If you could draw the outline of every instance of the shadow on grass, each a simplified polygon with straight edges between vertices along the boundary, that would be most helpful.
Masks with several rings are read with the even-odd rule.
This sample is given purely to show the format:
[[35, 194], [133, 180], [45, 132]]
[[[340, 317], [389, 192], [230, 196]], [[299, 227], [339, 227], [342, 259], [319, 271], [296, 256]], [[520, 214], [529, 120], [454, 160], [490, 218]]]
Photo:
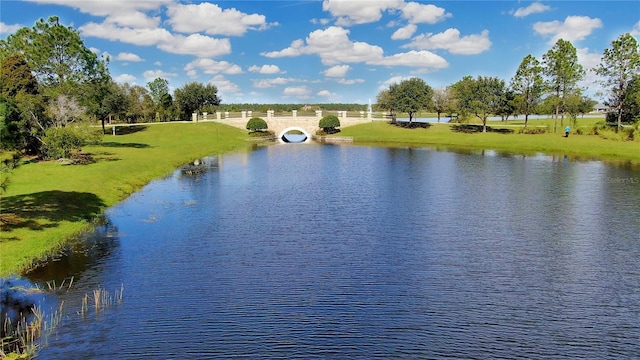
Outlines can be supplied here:
[[2, 198], [1, 230], [6, 231], [21, 228], [28, 228], [32, 230], [41, 230], [56, 227], [60, 221], [91, 221], [100, 214], [105, 207], [104, 202], [94, 194], [85, 192], [46, 191], [7, 197]]
[[[146, 130], [148, 126], [146, 125], [131, 125], [129, 126], [117, 126], [116, 129], [116, 135], [124, 135], [131, 134]], [[106, 129], [107, 134], [111, 134], [112, 133], [112, 129], [108, 129], [107, 131]]]
[[[457, 125], [452, 125], [451, 128], [452, 131], [462, 133], [482, 133], [483, 129], [483, 125], [469, 124], [459, 124]], [[494, 128], [487, 126], [485, 131], [490, 132], [508, 134], [514, 133], [514, 129]]]
[[419, 122], [411, 121], [413, 122], [403, 121], [399, 121], [395, 122], [388, 122], [392, 125], [399, 127], [410, 129], [422, 128], [427, 129], [432, 126], [431, 125], [431, 124], [427, 122]]
[[150, 148], [151, 146], [147, 144], [141, 143], [129, 143], [109, 142], [103, 142], [98, 145], [100, 146], [106, 147], [110, 147], [135, 148], [140, 148], [138, 149], [145, 148]]

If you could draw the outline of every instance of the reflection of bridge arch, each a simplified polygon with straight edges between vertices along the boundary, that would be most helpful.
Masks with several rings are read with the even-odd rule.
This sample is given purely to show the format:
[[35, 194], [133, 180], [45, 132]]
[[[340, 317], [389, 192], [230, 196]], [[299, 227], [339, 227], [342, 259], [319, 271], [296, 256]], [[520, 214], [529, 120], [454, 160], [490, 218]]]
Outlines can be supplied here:
[[280, 143], [285, 143], [282, 139], [283, 136], [287, 133], [291, 131], [298, 131], [303, 133], [306, 138], [303, 143], [307, 143], [311, 141], [311, 135], [308, 131], [301, 127], [296, 126], [292, 126], [287, 128], [286, 128], [278, 135], [278, 139]]

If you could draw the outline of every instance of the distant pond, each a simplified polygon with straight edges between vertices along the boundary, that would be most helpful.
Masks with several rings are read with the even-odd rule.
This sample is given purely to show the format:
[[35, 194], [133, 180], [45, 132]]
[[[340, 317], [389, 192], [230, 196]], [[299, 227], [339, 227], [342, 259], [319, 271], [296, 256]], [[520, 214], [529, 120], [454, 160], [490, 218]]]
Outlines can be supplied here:
[[[262, 147], [253, 152], [202, 159], [164, 179], [158, 180], [106, 212], [105, 224], [83, 238], [70, 253], [29, 275], [35, 283], [74, 277], [73, 289], [59, 297], [68, 311], [59, 327], [49, 338], [38, 359], [201, 359], [205, 358], [370, 359], [492, 359], [499, 358], [556, 359], [573, 358], [606, 359], [638, 358], [640, 349], [640, 170], [593, 161], [573, 161], [561, 156], [524, 156], [485, 151], [453, 152], [422, 148], [383, 148], [342, 145], [286, 144]], [[123, 303], [81, 317], [82, 296], [98, 288], [114, 291], [123, 287]]]

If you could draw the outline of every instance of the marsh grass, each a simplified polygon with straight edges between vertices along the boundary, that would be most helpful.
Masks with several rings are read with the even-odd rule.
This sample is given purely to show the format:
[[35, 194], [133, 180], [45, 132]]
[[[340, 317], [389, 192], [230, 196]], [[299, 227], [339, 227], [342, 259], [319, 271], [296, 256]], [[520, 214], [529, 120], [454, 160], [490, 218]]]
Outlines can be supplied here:
[[22, 358], [26, 359], [35, 358], [40, 347], [46, 345], [49, 334], [59, 325], [63, 317], [63, 312], [64, 302], [61, 302], [57, 310], [50, 314], [45, 314], [40, 307], [33, 307], [30, 316], [23, 316], [14, 323], [8, 317], [2, 325], [2, 331], [3, 335], [0, 339], [0, 357], [7, 357]]
[[90, 294], [85, 294], [82, 299], [81, 308], [78, 312], [83, 318], [89, 315], [92, 308], [97, 316], [104, 310], [113, 306], [123, 304], [124, 285], [121, 285], [121, 287], [112, 293], [105, 289], [101, 288], [96, 289]]

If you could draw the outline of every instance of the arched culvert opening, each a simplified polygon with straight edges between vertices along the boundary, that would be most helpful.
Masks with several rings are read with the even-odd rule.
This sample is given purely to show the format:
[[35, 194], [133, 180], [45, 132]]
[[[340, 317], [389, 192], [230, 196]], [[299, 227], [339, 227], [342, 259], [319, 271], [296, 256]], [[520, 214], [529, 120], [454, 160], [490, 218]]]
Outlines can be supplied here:
[[298, 127], [289, 127], [281, 132], [278, 138], [281, 143], [305, 143], [311, 141], [311, 136], [307, 131], [302, 128]]

